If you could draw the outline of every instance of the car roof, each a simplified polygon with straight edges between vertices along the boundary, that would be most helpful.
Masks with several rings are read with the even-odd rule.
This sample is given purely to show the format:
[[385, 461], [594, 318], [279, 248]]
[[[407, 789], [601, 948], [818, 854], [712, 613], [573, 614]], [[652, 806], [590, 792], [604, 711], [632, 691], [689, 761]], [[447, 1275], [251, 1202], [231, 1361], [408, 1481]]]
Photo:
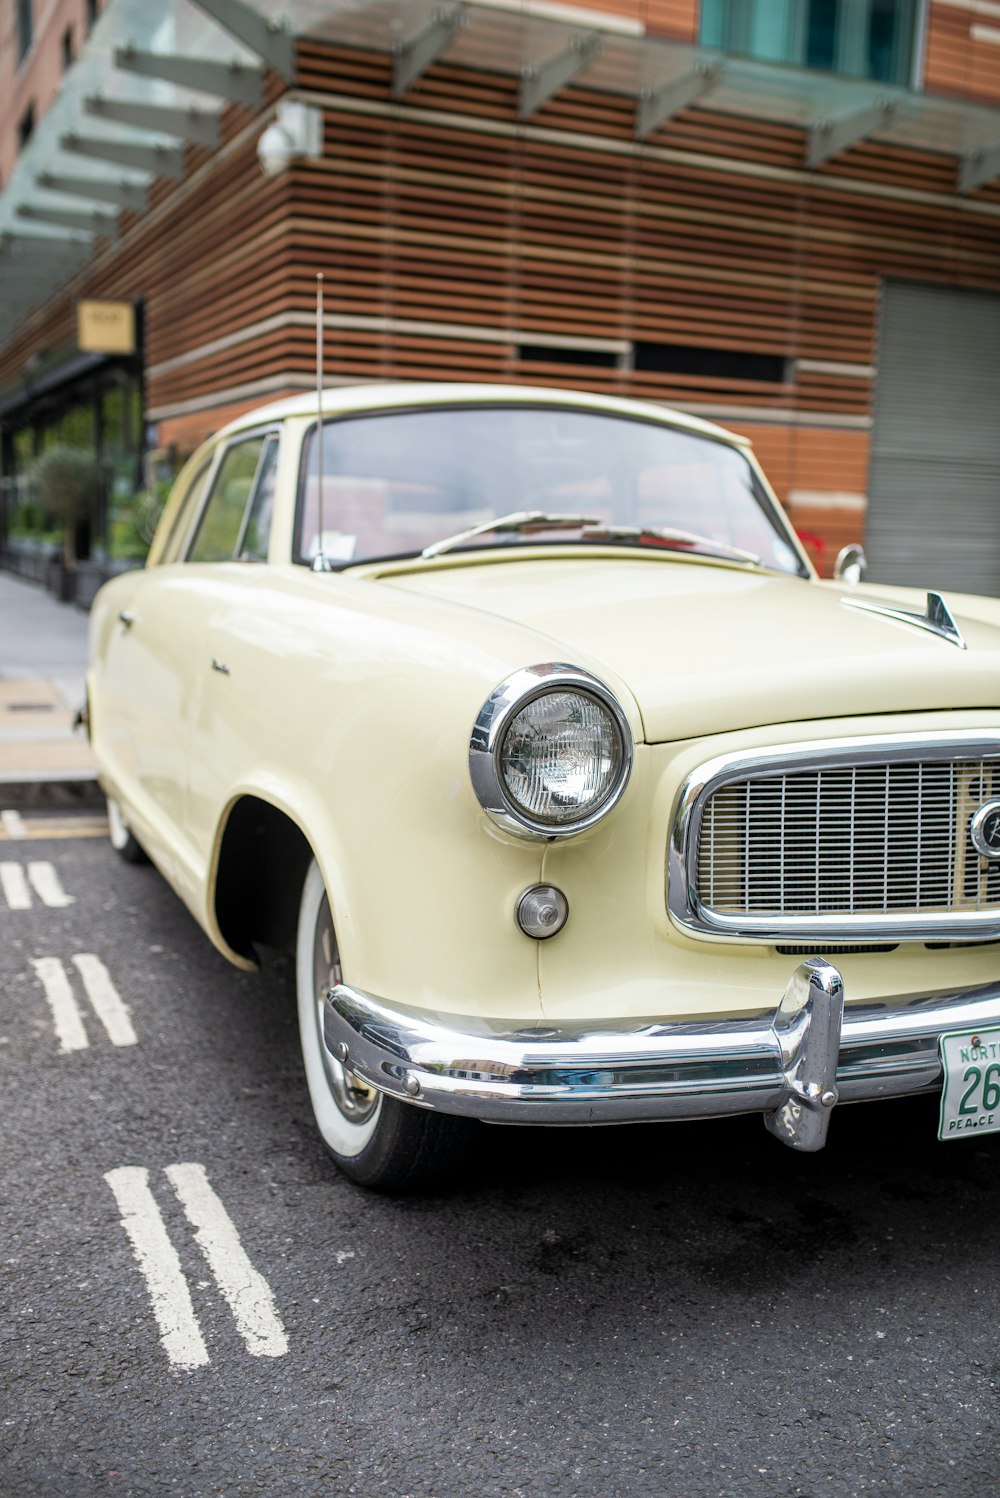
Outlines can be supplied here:
[[[751, 446], [749, 440], [706, 421], [656, 403], [553, 387], [501, 384], [447, 382], [371, 383], [323, 389], [323, 414], [331, 416], [425, 407], [482, 404], [560, 405], [564, 408], [659, 421], [741, 447]], [[248, 412], [228, 423], [218, 435], [222, 436], [266, 422], [314, 416], [318, 405], [315, 392], [286, 398]]]

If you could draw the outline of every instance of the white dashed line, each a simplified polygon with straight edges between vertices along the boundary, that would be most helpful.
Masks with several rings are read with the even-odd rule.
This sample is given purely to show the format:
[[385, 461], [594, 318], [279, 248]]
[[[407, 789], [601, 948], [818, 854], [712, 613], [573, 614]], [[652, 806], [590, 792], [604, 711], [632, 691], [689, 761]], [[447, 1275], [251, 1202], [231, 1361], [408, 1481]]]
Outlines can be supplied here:
[[[235, 1227], [199, 1163], [181, 1163], [165, 1168], [219, 1289], [230, 1308], [249, 1354], [256, 1356], [280, 1357], [288, 1352], [288, 1342], [269, 1285], [250, 1262]], [[209, 1362], [208, 1350], [195, 1312], [188, 1283], [149, 1185], [149, 1171], [141, 1167], [122, 1167], [108, 1172], [104, 1177], [115, 1196], [136, 1259], [143, 1274], [162, 1343], [170, 1361], [179, 1368], [194, 1369]], [[207, 1288], [207, 1282], [199, 1282], [199, 1289]]]
[[56, 1036], [60, 1043], [60, 1051], [67, 1052], [87, 1048], [89, 1043], [83, 1023], [82, 1014], [74, 996], [63, 964], [56, 958], [32, 959], [32, 966], [42, 984], [52, 1015]]
[[26, 872], [21, 864], [4, 860], [0, 865], [0, 891], [10, 911], [31, 909], [33, 905], [31, 886], [44, 905], [50, 908], [63, 908], [75, 902], [63, 889], [54, 865], [48, 862], [36, 861], [28, 863]]
[[6, 809], [0, 811], [0, 823], [8, 839], [19, 840], [27, 837], [27, 831], [20, 813], [14, 810]]
[[196, 1318], [189, 1290], [178, 1258], [148, 1184], [148, 1171], [141, 1167], [122, 1167], [106, 1173], [104, 1178], [114, 1194], [121, 1213], [121, 1222], [130, 1240], [134, 1254], [145, 1279], [154, 1316], [160, 1331], [160, 1339], [169, 1359], [175, 1366], [189, 1370], [205, 1365], [209, 1361], [208, 1352]]
[[278, 1357], [288, 1353], [287, 1339], [267, 1282], [254, 1268], [244, 1250], [236, 1228], [209, 1183], [203, 1166], [194, 1162], [166, 1166], [166, 1173], [195, 1232], [195, 1237], [222, 1294], [229, 1305], [248, 1352], [255, 1356]]
[[28, 863], [28, 879], [44, 905], [50, 908], [64, 908], [74, 903], [74, 897], [67, 894], [63, 889], [54, 865], [49, 862], [34, 861]]
[[[73, 992], [66, 969], [59, 958], [46, 957], [32, 960], [32, 965], [42, 985], [52, 1014], [56, 1036], [63, 1052], [87, 1048], [90, 1044], [84, 1024], [83, 1011]], [[138, 1044], [138, 1038], [132, 1024], [129, 1010], [117, 992], [103, 963], [93, 954], [75, 954], [72, 959], [94, 1012], [103, 1025], [113, 1045], [123, 1047]]]
[[129, 1011], [117, 992], [103, 963], [93, 954], [78, 954], [71, 958], [80, 975], [93, 1008], [115, 1046], [129, 1046], [137, 1044], [138, 1038], [133, 1027]]
[[11, 862], [0, 862], [0, 890], [9, 909], [15, 911], [31, 909], [32, 900], [24, 869], [19, 864]]

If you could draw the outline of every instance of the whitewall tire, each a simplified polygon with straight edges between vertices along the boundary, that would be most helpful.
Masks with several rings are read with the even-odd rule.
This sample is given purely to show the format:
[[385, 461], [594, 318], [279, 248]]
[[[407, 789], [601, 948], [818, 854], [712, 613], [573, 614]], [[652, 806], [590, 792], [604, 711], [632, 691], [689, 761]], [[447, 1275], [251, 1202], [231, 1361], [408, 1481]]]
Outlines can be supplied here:
[[109, 839], [114, 850], [124, 861], [134, 864], [148, 863], [148, 857], [134, 836], [118, 801], [114, 797], [106, 797]]
[[343, 1172], [363, 1185], [387, 1191], [417, 1190], [444, 1179], [467, 1154], [475, 1137], [476, 1125], [466, 1120], [437, 1114], [377, 1093], [344, 1068], [326, 1049], [323, 1039], [323, 1009], [327, 991], [343, 977], [332, 915], [320, 868], [313, 860], [305, 879], [300, 904], [296, 948], [296, 984], [300, 1035], [308, 1089], [316, 1124], [325, 1148]]

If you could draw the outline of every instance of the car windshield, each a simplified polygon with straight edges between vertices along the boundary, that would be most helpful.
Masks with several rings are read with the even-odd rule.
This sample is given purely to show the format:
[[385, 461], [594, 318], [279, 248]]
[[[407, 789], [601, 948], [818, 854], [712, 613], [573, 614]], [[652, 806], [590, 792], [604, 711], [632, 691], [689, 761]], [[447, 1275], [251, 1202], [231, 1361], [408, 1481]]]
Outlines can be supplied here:
[[[307, 564], [320, 552], [334, 565], [417, 554], [448, 539], [447, 553], [524, 544], [604, 544], [710, 553], [713, 541], [721, 554], [749, 553], [766, 566], [794, 574], [806, 573], [742, 451], [723, 442], [652, 421], [558, 407], [480, 405], [387, 412], [324, 421], [321, 505], [314, 426], [306, 435], [300, 476], [295, 556]], [[557, 524], [489, 529], [489, 523], [515, 512], [535, 512], [561, 521]], [[564, 518], [579, 516], [577, 531]]]

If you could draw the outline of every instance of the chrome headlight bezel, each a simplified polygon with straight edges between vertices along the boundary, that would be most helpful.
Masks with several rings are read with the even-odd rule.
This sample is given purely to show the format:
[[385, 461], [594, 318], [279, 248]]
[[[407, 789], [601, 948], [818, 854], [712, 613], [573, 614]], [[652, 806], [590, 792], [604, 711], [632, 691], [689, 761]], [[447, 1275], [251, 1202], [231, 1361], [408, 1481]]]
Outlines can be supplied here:
[[[473, 727], [469, 749], [469, 768], [473, 787], [480, 804], [497, 825], [522, 838], [551, 841], [573, 837], [602, 821], [619, 801], [630, 778], [634, 752], [632, 731], [621, 705], [604, 683], [583, 669], [562, 663], [549, 663], [519, 669], [501, 682], [484, 704]], [[519, 712], [537, 698], [566, 690], [593, 698], [610, 714], [620, 738], [621, 762], [610, 789], [598, 805], [584, 817], [556, 826], [530, 817], [507, 793], [498, 765], [508, 727]]]

